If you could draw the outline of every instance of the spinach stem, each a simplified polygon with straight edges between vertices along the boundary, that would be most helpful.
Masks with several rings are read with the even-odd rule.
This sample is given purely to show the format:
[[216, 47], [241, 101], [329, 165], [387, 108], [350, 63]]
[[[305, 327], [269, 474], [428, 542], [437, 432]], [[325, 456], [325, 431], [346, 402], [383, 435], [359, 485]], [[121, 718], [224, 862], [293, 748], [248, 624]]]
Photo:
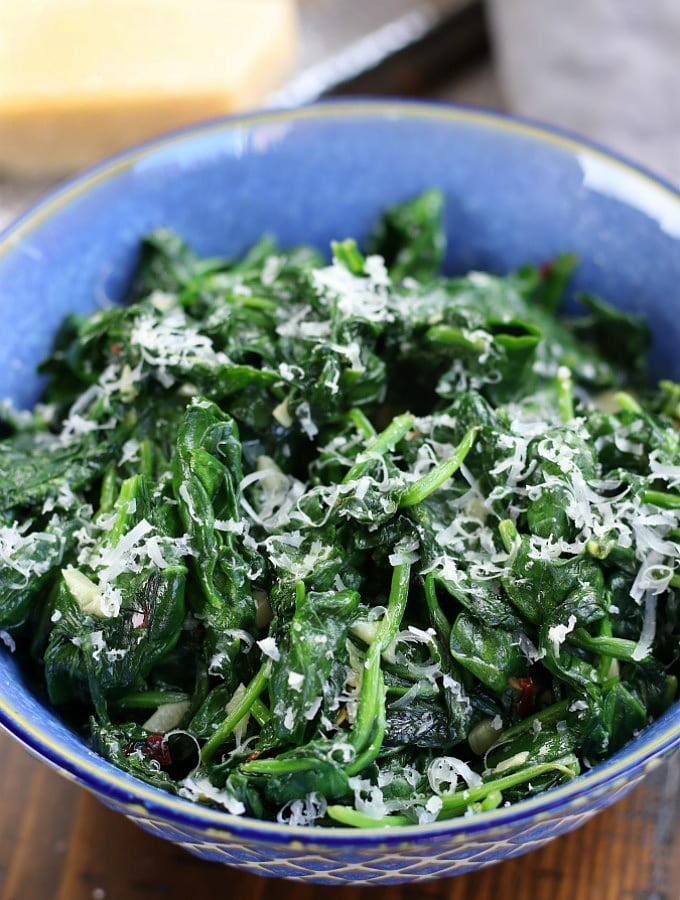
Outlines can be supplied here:
[[572, 778], [579, 774], [580, 768], [577, 757], [571, 754], [551, 762], [529, 765], [507, 775], [487, 781], [476, 787], [458, 791], [453, 794], [442, 796], [442, 810], [437, 818], [442, 819], [454, 817], [464, 813], [473, 803], [484, 800], [488, 795], [506, 790], [550, 773], [560, 774], [565, 777]]
[[[605, 681], [609, 672], [611, 667], [612, 657], [603, 648], [603, 652], [600, 655], [600, 660], [597, 669], [600, 677], [602, 681]], [[602, 620], [600, 627], [600, 637], [613, 638], [613, 634], [609, 617]]]
[[[442, 807], [437, 820], [459, 817], [469, 808], [475, 808], [478, 803], [480, 811], [496, 808], [502, 801], [502, 791], [552, 773], [568, 778], [573, 778], [579, 773], [580, 767], [577, 759], [573, 754], [551, 762], [533, 765], [499, 778], [490, 780], [474, 788], [467, 788], [457, 791], [453, 794], [441, 796]], [[373, 818], [342, 805], [332, 805], [327, 808], [327, 816], [342, 824], [358, 827], [385, 828], [395, 825], [413, 824], [413, 820], [403, 815], [389, 815], [378, 818]]]
[[421, 502], [440, 487], [460, 468], [471, 449], [477, 433], [478, 428], [472, 427], [466, 433], [451, 457], [441, 463], [413, 484], [403, 495], [400, 502], [400, 508], [412, 507]]
[[250, 711], [253, 717], [262, 728], [272, 716], [268, 708], [258, 696], [253, 702]]
[[572, 700], [563, 700], [552, 704], [536, 713], [523, 719], [516, 724], [498, 733], [495, 743], [496, 745], [510, 741], [523, 734], [533, 729], [534, 722], [538, 722], [543, 726], [563, 719], [566, 715]]
[[642, 408], [636, 399], [629, 393], [622, 391], [620, 391], [615, 394], [614, 398], [616, 402], [622, 410], [634, 413], [639, 415], [643, 412]]
[[393, 814], [385, 817], [378, 818], [374, 818], [358, 811], [351, 807], [340, 805], [329, 805], [326, 810], [327, 816], [340, 824], [360, 828], [384, 828], [396, 826], [410, 825], [414, 824], [413, 820], [406, 816]]
[[[424, 681], [414, 682], [416, 688], [414, 695], [421, 698], [434, 699], [441, 695], [439, 690], [432, 686], [428, 686]], [[409, 685], [390, 685], [386, 687], [386, 695], [388, 698], [392, 697], [397, 698], [402, 697], [409, 692], [413, 690], [413, 684]], [[386, 671], [389, 671], [386, 666]]]
[[382, 747], [386, 728], [385, 691], [384, 677], [381, 672], [377, 692], [374, 730], [374, 734], [369, 744], [364, 751], [357, 756], [351, 763], [346, 766], [346, 773], [350, 776], [358, 774], [376, 759]]
[[269, 678], [270, 662], [266, 661], [247, 686], [240, 702], [224, 720], [203, 747], [201, 751], [201, 762], [208, 762], [219, 748], [231, 734], [234, 729], [250, 710], [254, 702], [266, 687]]
[[637, 642], [631, 640], [604, 635], [592, 636], [584, 629], [578, 629], [567, 636], [567, 640], [578, 647], [607, 657], [624, 660], [632, 660], [634, 651], [638, 647]]
[[254, 296], [236, 295], [230, 294], [224, 296], [224, 300], [229, 303], [251, 309], [262, 310], [269, 312], [276, 312], [279, 308], [279, 302], [267, 298]]
[[463, 330], [449, 325], [437, 325], [428, 329], [424, 336], [425, 340], [431, 343], [446, 345], [469, 350], [477, 354], [484, 352], [486, 345], [485, 341], [478, 338], [474, 339], [470, 338]]
[[678, 418], [680, 411], [680, 384], [667, 380], [663, 380], [659, 382], [659, 386], [666, 394], [666, 399], [663, 406], [662, 413], [670, 418]]
[[503, 796], [500, 791], [494, 790], [487, 795], [480, 805], [480, 811], [489, 811], [499, 807], [503, 800]]
[[342, 241], [331, 241], [331, 247], [335, 260], [342, 264], [355, 276], [360, 276], [364, 274], [364, 270], [365, 260], [358, 248], [356, 242], [353, 238], [348, 238]]
[[498, 528], [505, 551], [510, 555], [515, 548], [519, 539], [519, 533], [512, 520], [507, 519], [500, 522]]
[[256, 759], [245, 763], [241, 766], [241, 770], [246, 774], [273, 776], [310, 771], [318, 768], [318, 760], [312, 757], [304, 758], [276, 758], [266, 759]]
[[150, 440], [146, 439], [140, 441], [139, 453], [140, 459], [140, 473], [150, 478], [153, 476], [153, 465], [154, 455], [153, 446]]
[[674, 494], [666, 492], [651, 490], [646, 490], [642, 492], [642, 499], [646, 502], [667, 509], [680, 509], [680, 494]]
[[117, 476], [116, 467], [112, 465], [105, 470], [100, 489], [100, 496], [99, 513], [105, 513], [109, 512], [113, 509], [116, 498], [116, 486]]
[[130, 507], [130, 503], [136, 499], [142, 477], [141, 475], [135, 475], [123, 481], [116, 501], [117, 511], [116, 517], [111, 527], [108, 539], [110, 545], [115, 546], [128, 529], [131, 515], [128, 511]]
[[356, 462], [349, 470], [343, 479], [343, 484], [353, 481], [361, 474], [370, 459], [382, 456], [393, 449], [396, 445], [413, 427], [416, 418], [407, 413], [395, 417], [385, 430], [373, 438], [359, 455]]
[[352, 423], [360, 434], [368, 441], [376, 437], [376, 431], [369, 419], [367, 417], [361, 409], [355, 407], [348, 412], [348, 418]]
[[574, 396], [572, 375], [570, 370], [565, 366], [560, 366], [557, 373], [557, 395], [558, 411], [562, 422], [566, 423], [570, 421], [574, 418]]
[[357, 716], [351, 740], [359, 754], [370, 744], [375, 734], [375, 723], [379, 715], [381, 701], [384, 705], [384, 681], [380, 665], [382, 653], [389, 647], [397, 633], [404, 613], [409, 591], [411, 564], [405, 563], [394, 567], [387, 610], [378, 627], [373, 641], [370, 646], [366, 656], [360, 693]]
[[441, 608], [437, 597], [435, 576], [431, 571], [426, 577], [424, 583], [424, 594], [431, 622], [445, 646], [449, 646], [451, 630], [451, 624]]
[[167, 704], [176, 703], [189, 700], [191, 695], [185, 692], [177, 691], [167, 691], [153, 690], [151, 691], [130, 693], [115, 700], [110, 701], [114, 706], [126, 709], [146, 709], [155, 708]]

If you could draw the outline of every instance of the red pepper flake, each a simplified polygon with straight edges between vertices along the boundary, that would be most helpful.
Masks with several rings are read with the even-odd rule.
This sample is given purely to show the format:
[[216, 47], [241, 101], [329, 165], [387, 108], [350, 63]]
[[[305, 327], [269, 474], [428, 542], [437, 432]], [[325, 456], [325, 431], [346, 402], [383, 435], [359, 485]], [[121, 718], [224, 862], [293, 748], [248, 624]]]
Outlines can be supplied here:
[[553, 262], [549, 261], [542, 264], [539, 268], [539, 274], [542, 280], [547, 280], [551, 276], [553, 269]]
[[117, 355], [121, 353], [122, 349], [122, 345], [119, 343], [115, 343], [113, 344], [112, 344], [110, 349], [113, 354]]
[[534, 711], [536, 703], [536, 697], [541, 688], [529, 677], [522, 677], [520, 678], [511, 678], [508, 682], [511, 687], [520, 692], [520, 697], [516, 704], [516, 708], [519, 715], [524, 718], [532, 714]]
[[150, 734], [146, 739], [144, 753], [148, 758], [156, 761], [162, 766], [171, 766], [172, 760], [167, 742], [163, 734]]
[[247, 758], [246, 762], [250, 762], [256, 760], [261, 755], [261, 751], [257, 750], [254, 750]]

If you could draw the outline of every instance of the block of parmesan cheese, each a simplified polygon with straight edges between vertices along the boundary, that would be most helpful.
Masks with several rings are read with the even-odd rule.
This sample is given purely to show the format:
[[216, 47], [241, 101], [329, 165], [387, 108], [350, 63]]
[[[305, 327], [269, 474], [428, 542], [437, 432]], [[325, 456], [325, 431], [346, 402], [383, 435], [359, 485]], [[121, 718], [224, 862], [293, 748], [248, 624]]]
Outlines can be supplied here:
[[137, 142], [185, 124], [257, 105], [277, 86], [293, 66], [296, 42], [295, 0], [0, 0], [0, 170], [25, 175], [57, 174], [78, 169]]

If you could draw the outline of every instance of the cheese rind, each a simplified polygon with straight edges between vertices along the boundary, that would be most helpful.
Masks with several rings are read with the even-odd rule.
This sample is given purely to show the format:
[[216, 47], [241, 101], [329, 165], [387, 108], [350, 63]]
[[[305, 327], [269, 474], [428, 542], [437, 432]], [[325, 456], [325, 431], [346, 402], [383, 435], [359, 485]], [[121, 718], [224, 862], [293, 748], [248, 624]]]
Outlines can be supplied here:
[[133, 144], [182, 125], [257, 105], [277, 86], [293, 64], [296, 42], [296, 20], [293, 0], [59, 0], [24, 0], [20, 3], [0, 3], [0, 169], [20, 174], [55, 174], [78, 169]]

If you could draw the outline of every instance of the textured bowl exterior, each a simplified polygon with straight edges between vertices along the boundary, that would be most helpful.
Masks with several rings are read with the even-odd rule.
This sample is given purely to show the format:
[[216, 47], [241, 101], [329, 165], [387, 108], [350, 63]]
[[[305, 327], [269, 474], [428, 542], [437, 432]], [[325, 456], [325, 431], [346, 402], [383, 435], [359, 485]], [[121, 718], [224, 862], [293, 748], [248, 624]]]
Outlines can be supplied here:
[[[654, 332], [652, 373], [680, 380], [680, 195], [671, 187], [599, 149], [554, 131], [494, 114], [430, 104], [352, 101], [241, 117], [206, 124], [154, 141], [100, 166], [52, 194], [0, 236], [0, 319], [5, 325], [0, 351], [0, 393], [22, 406], [33, 404], [41, 389], [33, 367], [45, 355], [62, 316], [69, 311], [87, 311], [122, 297], [134, 266], [139, 238], [161, 224], [178, 230], [200, 253], [237, 255], [266, 231], [286, 245], [307, 241], [325, 250], [331, 238], [363, 237], [384, 206], [437, 186], [447, 195], [448, 272], [482, 269], [503, 272], [527, 262], [540, 263], [567, 249], [581, 256], [573, 290], [590, 289], [624, 309], [647, 315]], [[333, 884], [391, 883], [420, 880], [469, 871], [528, 851], [573, 828], [623, 795], [680, 743], [680, 702], [614, 757], [570, 783], [511, 807], [433, 825], [364, 833], [349, 829], [306, 829], [243, 819], [200, 807], [140, 783], [92, 753], [27, 686], [11, 655], [0, 648], [0, 724], [36, 755], [146, 829], [206, 859], [230, 864], [262, 874]]]

